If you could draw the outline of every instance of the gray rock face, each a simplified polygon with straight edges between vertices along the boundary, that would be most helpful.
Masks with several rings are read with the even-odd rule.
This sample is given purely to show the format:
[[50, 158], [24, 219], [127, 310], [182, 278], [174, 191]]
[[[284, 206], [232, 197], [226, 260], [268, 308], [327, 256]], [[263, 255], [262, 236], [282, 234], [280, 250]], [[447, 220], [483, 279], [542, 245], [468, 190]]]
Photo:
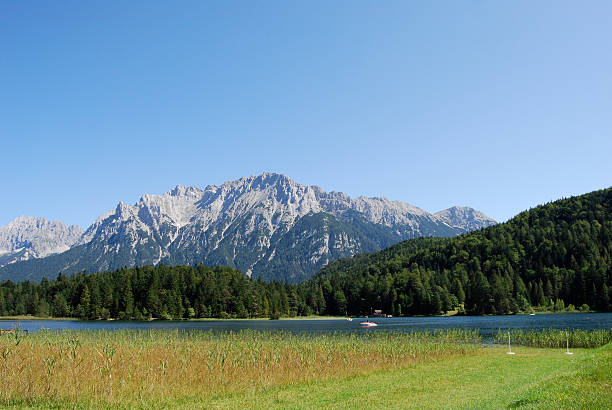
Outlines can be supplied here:
[[70, 227], [61, 222], [57, 221], [53, 222], [39, 217], [22, 216], [17, 218], [5, 226], [0, 227], [0, 266], [21, 261], [27, 260], [31, 258], [41, 258], [52, 254], [61, 253], [67, 250], [80, 239], [83, 232], [81, 227], [74, 225]]
[[434, 215], [450, 226], [456, 227], [470, 231], [479, 229], [496, 224], [496, 221], [481, 212], [469, 207], [460, 207], [456, 206], [445, 210], [437, 212]]
[[[179, 186], [162, 195], [145, 195], [134, 205], [119, 203], [116, 209], [101, 216], [87, 230], [73, 248], [62, 254], [32, 262], [27, 266], [12, 266], [13, 270], [0, 269], [0, 278], [28, 271], [34, 280], [43, 275], [54, 277], [58, 272], [99, 271], [148, 264], [166, 264], [170, 265], [203, 263], [207, 265], [227, 265], [239, 268], [247, 275], [269, 279], [297, 281], [307, 278], [330, 261], [342, 257], [350, 257], [357, 253], [376, 251], [405, 239], [421, 236], [451, 236], [482, 227], [483, 218], [471, 220], [467, 207], [462, 224], [456, 224], [452, 216], [437, 216], [408, 204], [381, 198], [352, 198], [340, 192], [325, 192], [318, 187], [301, 185], [281, 174], [265, 173], [260, 175], [227, 182], [220, 186], [208, 186], [204, 189]], [[477, 211], [472, 212], [492, 221]]]

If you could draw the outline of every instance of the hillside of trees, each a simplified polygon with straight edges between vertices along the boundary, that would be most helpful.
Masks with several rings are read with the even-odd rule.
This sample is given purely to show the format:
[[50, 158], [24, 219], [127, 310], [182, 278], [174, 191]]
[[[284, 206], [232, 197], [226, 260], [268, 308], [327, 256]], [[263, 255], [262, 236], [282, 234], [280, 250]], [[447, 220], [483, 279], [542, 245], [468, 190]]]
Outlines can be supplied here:
[[528, 310], [532, 306], [559, 310], [570, 305], [577, 307], [587, 305], [596, 310], [611, 311], [612, 275], [612, 188], [557, 201], [520, 213], [508, 222], [450, 239], [425, 238], [406, 241], [376, 253], [332, 262], [304, 286], [324, 291], [327, 313], [367, 314], [373, 308], [395, 315], [436, 314], [458, 308], [468, 314], [505, 314]]
[[41, 282], [0, 282], [0, 315], [30, 315], [98, 319], [172, 319], [213, 317], [222, 318], [244, 318], [290, 316], [317, 314], [342, 315], [367, 315], [375, 308], [396, 316], [439, 314], [453, 309], [466, 314], [510, 314], [538, 307], [551, 310], [579, 307], [611, 311], [612, 275], [612, 188], [561, 200], [526, 211], [505, 223], [450, 239], [424, 238], [409, 240], [376, 253], [359, 255], [333, 262], [310, 279], [298, 285], [252, 279], [229, 267], [181, 266], [136, 267], [95, 274], [81, 273], [68, 277], [60, 273], [54, 281], [45, 279]]

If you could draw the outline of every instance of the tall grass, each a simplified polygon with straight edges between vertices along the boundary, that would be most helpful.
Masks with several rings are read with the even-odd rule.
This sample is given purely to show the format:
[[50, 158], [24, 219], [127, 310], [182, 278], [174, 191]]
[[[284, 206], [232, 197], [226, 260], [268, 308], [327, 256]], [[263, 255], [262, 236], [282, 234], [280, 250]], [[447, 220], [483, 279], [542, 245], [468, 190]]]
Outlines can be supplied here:
[[507, 330], [500, 329], [494, 339], [496, 343], [508, 343], [508, 332], [510, 332], [510, 337], [511, 343], [525, 346], [549, 348], [565, 348], [568, 340], [570, 348], [592, 348], [602, 346], [612, 342], [612, 330], [579, 330], [575, 329], [571, 330], [546, 329], [542, 330], [523, 330], [519, 329]]
[[124, 330], [115, 332], [95, 331], [42, 331], [26, 334], [0, 335], [0, 406], [18, 403], [35, 404], [51, 402], [96, 403], [119, 405], [146, 403], [152, 400], [171, 400], [176, 398], [203, 397], [230, 392], [265, 388], [277, 385], [323, 379], [403, 366], [429, 360], [474, 352], [478, 346], [471, 342], [479, 340], [477, 331], [463, 330], [405, 333], [369, 332], [365, 334], [335, 334], [315, 335], [248, 331], [219, 333], [207, 332], [151, 331]]

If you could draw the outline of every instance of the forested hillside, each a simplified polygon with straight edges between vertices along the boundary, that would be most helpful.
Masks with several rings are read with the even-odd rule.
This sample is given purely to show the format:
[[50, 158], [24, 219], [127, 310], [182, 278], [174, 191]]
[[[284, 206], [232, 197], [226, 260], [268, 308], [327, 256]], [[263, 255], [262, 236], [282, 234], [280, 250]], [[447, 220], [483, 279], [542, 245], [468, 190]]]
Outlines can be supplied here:
[[372, 307], [395, 315], [418, 314], [435, 314], [461, 306], [467, 314], [510, 313], [528, 309], [530, 305], [560, 309], [571, 304], [577, 307], [585, 304], [597, 310], [611, 310], [610, 297], [612, 281], [612, 221], [611, 217], [612, 189], [605, 189], [581, 196], [556, 201], [522, 213], [505, 223], [450, 239], [418, 239], [406, 241], [377, 253], [332, 262], [311, 280], [303, 285], [311, 288], [312, 293], [320, 289], [325, 296], [327, 313], [366, 314]]

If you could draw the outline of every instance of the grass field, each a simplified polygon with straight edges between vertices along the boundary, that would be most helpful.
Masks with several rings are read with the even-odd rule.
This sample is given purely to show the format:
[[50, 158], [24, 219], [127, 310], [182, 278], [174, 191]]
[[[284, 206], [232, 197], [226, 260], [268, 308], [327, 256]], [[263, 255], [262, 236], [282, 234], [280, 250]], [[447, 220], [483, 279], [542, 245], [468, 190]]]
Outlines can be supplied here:
[[576, 349], [573, 356], [565, 355], [563, 349], [515, 347], [516, 355], [507, 355], [502, 347], [480, 347], [475, 333], [467, 331], [402, 334], [374, 332], [365, 336], [335, 334], [315, 336], [297, 336], [285, 333], [263, 333], [250, 331], [218, 334], [197, 332], [185, 333], [167, 331], [123, 332], [38, 332], [27, 335], [0, 335], [0, 404], [9, 407], [77, 407], [81, 408], [122, 407], [157, 408], [164, 407], [189, 408], [515, 408], [612, 408], [612, 348], [610, 344], [592, 349]]
[[203, 401], [184, 401], [185, 406], [193, 408], [243, 408], [246, 402], [250, 408], [353, 408], [378, 409], [382, 408], [449, 409], [502, 409], [506, 408], [537, 409], [612, 409], [612, 349], [607, 346], [593, 351], [583, 349], [575, 352], [574, 356], [567, 356], [557, 349], [518, 348], [514, 356], [505, 355], [506, 350], [499, 348], [485, 348], [466, 356], [442, 359], [394, 370], [382, 371], [335, 380], [279, 387], [266, 391], [226, 395]]

